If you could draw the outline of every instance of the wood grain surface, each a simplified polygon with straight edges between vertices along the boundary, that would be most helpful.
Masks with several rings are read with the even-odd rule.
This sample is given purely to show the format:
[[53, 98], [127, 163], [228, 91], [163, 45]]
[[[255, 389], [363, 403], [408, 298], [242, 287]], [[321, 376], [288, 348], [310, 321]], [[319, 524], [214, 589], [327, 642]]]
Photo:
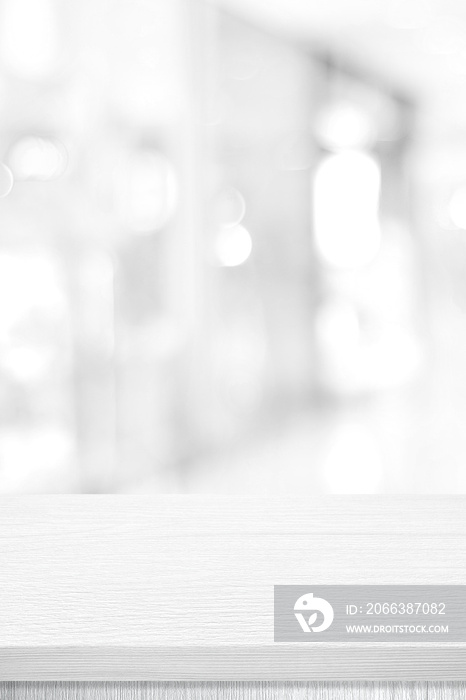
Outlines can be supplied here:
[[37, 496], [0, 498], [0, 680], [309, 680], [332, 679], [454, 680], [466, 678], [466, 648], [462, 646], [359, 644], [326, 645], [273, 643], [273, 584], [466, 584], [466, 499], [462, 497], [329, 497], [316, 500], [212, 497]]
[[459, 682], [387, 682], [383, 683], [363, 682], [342, 683], [316, 682], [222, 682], [189, 682], [44, 682], [8, 682], [0, 683], [0, 700], [428, 700], [463, 700], [466, 696], [466, 684]]
[[[261, 683], [228, 682], [208, 683], [153, 682], [87, 683], [27, 682], [29, 683], [0, 683], [0, 700], [207, 700], [412, 700], [432, 700], [429, 683], [326, 683], [322, 682], [308, 683], [275, 682]], [[460, 700], [464, 695], [450, 695], [450, 686], [436, 686], [436, 691], [445, 694], [434, 696], [440, 700]]]

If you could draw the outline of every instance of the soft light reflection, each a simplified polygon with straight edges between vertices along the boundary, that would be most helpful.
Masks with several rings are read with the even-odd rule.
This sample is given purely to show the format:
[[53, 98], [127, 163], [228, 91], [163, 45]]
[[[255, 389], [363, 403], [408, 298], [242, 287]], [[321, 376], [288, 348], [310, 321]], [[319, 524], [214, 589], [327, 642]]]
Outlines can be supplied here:
[[45, 181], [55, 179], [63, 173], [66, 167], [66, 154], [63, 145], [54, 140], [32, 136], [25, 136], [18, 139], [11, 147], [8, 156], [8, 162], [16, 180], [32, 180]]
[[372, 144], [375, 138], [375, 129], [370, 115], [359, 106], [350, 102], [342, 101], [327, 105], [317, 117], [315, 129], [316, 135], [322, 146], [330, 150], [352, 149], [365, 148]]
[[380, 183], [380, 166], [376, 159], [367, 153], [355, 151], [351, 151], [328, 156], [322, 160], [316, 172], [314, 184], [314, 209], [315, 239], [318, 251], [324, 260], [331, 265], [342, 268], [352, 268], [366, 265], [374, 259], [379, 251], [381, 240], [381, 233], [378, 214]]
[[57, 489], [69, 476], [68, 470], [73, 466], [75, 447], [73, 437], [68, 430], [56, 425], [41, 425], [26, 431], [18, 429], [3, 429], [0, 438], [0, 462], [2, 466], [2, 493], [10, 493], [39, 492], [48, 488]]
[[411, 330], [399, 324], [389, 322], [379, 334], [378, 340], [363, 359], [371, 385], [375, 388], [381, 388], [406, 384], [415, 376], [421, 365], [420, 349], [416, 339]]
[[45, 253], [29, 251], [25, 253], [4, 251], [0, 253], [0, 341], [4, 339], [4, 333], [8, 337], [15, 324], [19, 322], [33, 311], [37, 309], [43, 310], [52, 319], [63, 312], [65, 303], [64, 294], [54, 260]]
[[5, 65], [20, 77], [33, 80], [47, 77], [56, 66], [58, 46], [56, 19], [52, 0], [3, 0], [0, 18], [0, 55]]
[[245, 201], [243, 195], [235, 187], [224, 187], [218, 194], [214, 201], [213, 212], [215, 223], [220, 226], [233, 226], [239, 224], [245, 215], [246, 207]]
[[332, 438], [323, 466], [323, 475], [327, 492], [335, 494], [374, 494], [381, 490], [383, 471], [383, 463], [380, 447], [375, 438], [364, 425], [351, 421], [344, 421], [337, 429]]
[[4, 164], [0, 162], [0, 198], [6, 197], [11, 191], [13, 187], [14, 182], [14, 178], [10, 168]]
[[250, 256], [252, 249], [252, 240], [250, 235], [246, 228], [241, 225], [230, 227], [224, 227], [219, 230], [215, 243], [215, 250], [218, 263], [222, 266], [233, 267], [243, 264]]
[[11, 344], [2, 351], [0, 357], [0, 366], [5, 371], [17, 382], [29, 385], [44, 378], [51, 369], [57, 358], [56, 348], [52, 346], [34, 344], [28, 345]]
[[[415, 376], [421, 365], [422, 360], [418, 343], [409, 326], [391, 321], [376, 312], [379, 301], [375, 295], [374, 304], [371, 308], [370, 298], [361, 311], [352, 303], [343, 299], [329, 301], [320, 308], [316, 320], [316, 334], [322, 362], [321, 378], [327, 388], [340, 394], [352, 394], [363, 393], [406, 384]], [[360, 320], [361, 315], [364, 319], [364, 325]]]

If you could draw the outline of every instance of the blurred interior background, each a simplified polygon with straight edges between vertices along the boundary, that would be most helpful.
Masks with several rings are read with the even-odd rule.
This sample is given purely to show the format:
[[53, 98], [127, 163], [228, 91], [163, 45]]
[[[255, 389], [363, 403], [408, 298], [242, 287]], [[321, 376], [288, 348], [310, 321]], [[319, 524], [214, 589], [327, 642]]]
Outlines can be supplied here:
[[466, 493], [466, 8], [459, 0], [217, 0], [0, 0], [0, 493], [409, 493]]

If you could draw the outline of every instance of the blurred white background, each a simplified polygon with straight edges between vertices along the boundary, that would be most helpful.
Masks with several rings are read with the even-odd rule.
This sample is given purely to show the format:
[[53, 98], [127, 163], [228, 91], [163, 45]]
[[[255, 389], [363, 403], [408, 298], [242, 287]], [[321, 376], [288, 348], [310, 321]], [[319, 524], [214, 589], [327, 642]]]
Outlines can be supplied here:
[[221, 0], [0, 0], [0, 493], [444, 493], [466, 493], [466, 160], [466, 5], [458, 0]]

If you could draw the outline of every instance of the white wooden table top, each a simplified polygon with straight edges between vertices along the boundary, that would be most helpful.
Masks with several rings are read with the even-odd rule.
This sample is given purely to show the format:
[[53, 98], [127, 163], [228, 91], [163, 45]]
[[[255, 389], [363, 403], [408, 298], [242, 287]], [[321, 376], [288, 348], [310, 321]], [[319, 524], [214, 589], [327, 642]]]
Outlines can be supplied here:
[[38, 496], [0, 498], [0, 680], [97, 680], [238, 679], [242, 680], [393, 679], [466, 679], [466, 650], [461, 644], [450, 647], [403, 645], [325, 645], [273, 643], [273, 585], [282, 583], [349, 584], [466, 584], [466, 499], [462, 497], [330, 497], [316, 499], [269, 499], [214, 497]]

